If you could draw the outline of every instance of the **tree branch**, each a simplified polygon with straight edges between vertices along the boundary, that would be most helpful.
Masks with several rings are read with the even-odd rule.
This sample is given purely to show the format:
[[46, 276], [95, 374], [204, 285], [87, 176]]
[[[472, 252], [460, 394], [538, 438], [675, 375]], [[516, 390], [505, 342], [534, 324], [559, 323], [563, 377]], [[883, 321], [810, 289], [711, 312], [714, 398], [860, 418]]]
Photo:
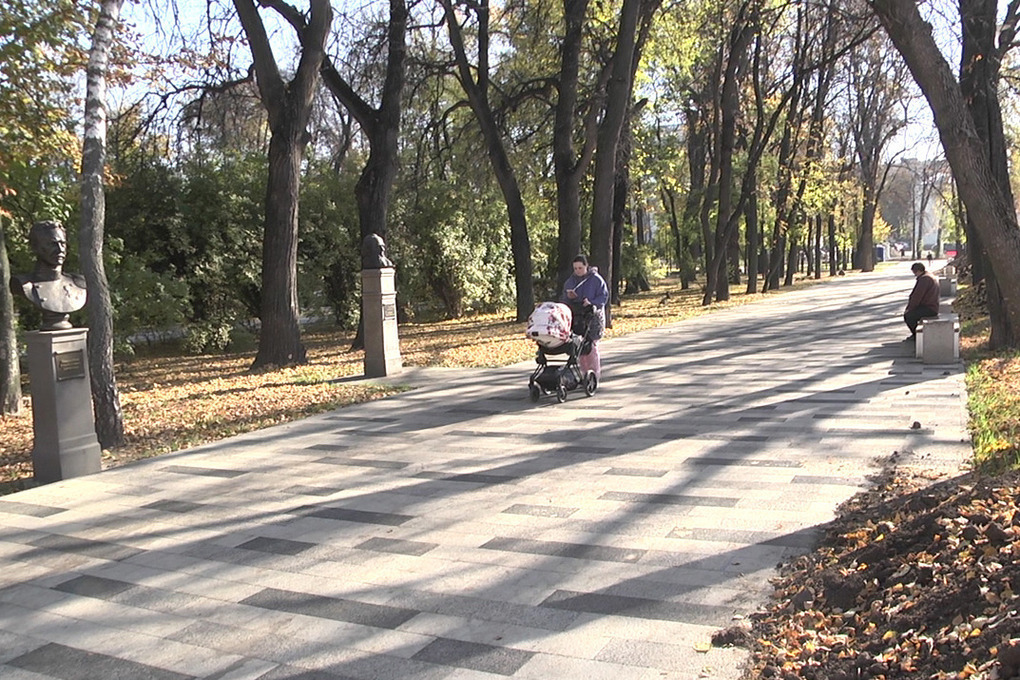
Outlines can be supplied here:
[[1020, 14], [1020, 0], [1010, 0], [1003, 22], [999, 32], [998, 43], [998, 48], [996, 54], [998, 64], [1001, 64], [1007, 52], [1016, 45], [1015, 41], [1018, 21], [1018, 14]]
[[280, 73], [264, 25], [252, 0], [232, 0], [248, 40], [253, 59], [257, 84], [270, 117], [271, 125], [282, 115], [282, 106], [286, 93], [286, 86]]

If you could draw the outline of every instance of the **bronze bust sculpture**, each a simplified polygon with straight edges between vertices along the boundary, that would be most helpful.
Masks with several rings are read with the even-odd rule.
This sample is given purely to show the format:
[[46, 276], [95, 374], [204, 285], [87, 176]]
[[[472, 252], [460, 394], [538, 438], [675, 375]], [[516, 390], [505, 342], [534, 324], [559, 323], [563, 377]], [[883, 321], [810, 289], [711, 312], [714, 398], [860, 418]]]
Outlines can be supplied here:
[[363, 241], [361, 250], [362, 262], [362, 268], [368, 270], [386, 268], [391, 268], [395, 265], [388, 259], [385, 253], [385, 244], [382, 238], [377, 234], [373, 232], [366, 236]]
[[87, 295], [85, 279], [79, 274], [64, 274], [62, 269], [67, 253], [66, 231], [57, 221], [46, 220], [34, 223], [29, 233], [29, 243], [37, 258], [35, 270], [31, 274], [13, 275], [10, 282], [12, 292], [16, 295], [22, 295], [42, 310], [43, 320], [40, 330], [60, 330], [73, 328], [68, 319], [70, 313], [81, 309], [86, 303]]

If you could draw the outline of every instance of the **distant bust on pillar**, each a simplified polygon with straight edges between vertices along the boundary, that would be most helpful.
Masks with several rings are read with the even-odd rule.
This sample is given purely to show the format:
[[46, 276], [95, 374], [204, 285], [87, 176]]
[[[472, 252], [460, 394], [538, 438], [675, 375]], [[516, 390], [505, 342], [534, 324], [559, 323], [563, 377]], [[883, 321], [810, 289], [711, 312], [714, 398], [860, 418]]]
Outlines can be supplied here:
[[86, 283], [83, 276], [76, 274], [64, 274], [62, 269], [67, 253], [66, 231], [58, 222], [47, 220], [34, 223], [29, 233], [29, 243], [37, 259], [35, 269], [32, 273], [12, 276], [10, 282], [12, 292], [16, 295], [22, 295], [43, 311], [43, 320], [40, 330], [46, 331], [70, 329], [69, 314], [84, 307], [87, 299]]
[[395, 273], [393, 262], [386, 257], [384, 241], [377, 233], [370, 233], [363, 239], [361, 252], [362, 258], [362, 315], [364, 335], [364, 361], [366, 377], [381, 377], [402, 371], [398, 333], [396, 308]]
[[362, 262], [362, 270], [369, 270], [395, 267], [393, 262], [388, 259], [385, 253], [385, 244], [382, 238], [377, 234], [373, 232], [366, 236], [363, 241], [361, 250]]

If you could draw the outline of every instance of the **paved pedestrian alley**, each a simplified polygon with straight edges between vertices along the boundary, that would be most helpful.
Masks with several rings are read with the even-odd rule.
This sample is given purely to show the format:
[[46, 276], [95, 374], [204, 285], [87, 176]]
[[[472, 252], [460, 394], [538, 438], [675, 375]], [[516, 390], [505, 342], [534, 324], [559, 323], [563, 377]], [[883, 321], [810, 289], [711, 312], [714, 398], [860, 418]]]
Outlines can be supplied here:
[[914, 357], [900, 316], [913, 281], [907, 262], [873, 274], [850, 276], [603, 343], [603, 384], [592, 399], [574, 390], [565, 402], [528, 400], [527, 380], [534, 362], [493, 370], [424, 370], [399, 379], [423, 384], [399, 395], [80, 478], [0, 497], [0, 677], [4, 680], [460, 680], [489, 678], [615, 680], [738, 678], [746, 650], [704, 647], [714, 631], [750, 614], [767, 599], [776, 564], [810, 548], [820, 526], [895, 452], [903, 463], [953, 473], [969, 458], [962, 365], [924, 365]]

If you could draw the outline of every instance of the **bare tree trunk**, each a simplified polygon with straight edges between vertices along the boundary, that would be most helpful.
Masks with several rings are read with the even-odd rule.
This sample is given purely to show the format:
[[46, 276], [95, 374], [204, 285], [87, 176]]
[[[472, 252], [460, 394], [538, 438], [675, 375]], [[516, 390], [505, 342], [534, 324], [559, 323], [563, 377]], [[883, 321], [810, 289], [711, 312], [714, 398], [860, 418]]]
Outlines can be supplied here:
[[785, 119], [777, 156], [778, 176], [773, 194], [773, 202], [775, 209], [771, 233], [767, 245], [769, 252], [769, 264], [763, 283], [763, 291], [779, 289], [784, 268], [785, 246], [794, 210], [790, 205], [793, 192], [793, 172], [799, 137], [805, 114], [802, 102], [805, 96], [807, 52], [805, 34], [807, 30], [804, 26], [806, 20], [803, 12], [798, 12], [797, 19], [793, 59], [793, 68], [789, 112]]
[[[1002, 55], [997, 53], [996, 40], [998, 3], [994, 0], [962, 0], [959, 4], [963, 42], [960, 70], [960, 86], [968, 105], [994, 178], [1006, 200], [1013, 202], [1001, 108], [998, 98], [999, 71]], [[972, 261], [980, 260], [979, 269], [984, 273], [991, 331], [990, 343], [993, 347], [1013, 343], [1010, 339], [1018, 329], [1011, 326], [1003, 308], [1003, 291], [993, 268], [987, 266], [988, 255], [979, 238], [973, 251]], [[1007, 39], [1002, 49], [1008, 49], [1010, 43]]]
[[815, 219], [815, 234], [813, 251], [814, 255], [814, 279], [822, 279], [821, 267], [822, 255], [822, 244], [823, 218], [820, 213]]
[[328, 0], [311, 0], [309, 23], [298, 31], [301, 45], [301, 55], [295, 76], [287, 83], [281, 75], [265, 27], [253, 0], [233, 0], [250, 46], [261, 100], [267, 111], [271, 133], [269, 153], [269, 172], [266, 195], [261, 302], [261, 328], [258, 351], [251, 369], [299, 364], [306, 362], [306, 351], [301, 340], [297, 294], [298, 209], [300, 189], [300, 168], [308, 138], [306, 129], [324, 55], [325, 40], [332, 20], [332, 10]]
[[[772, 135], [780, 117], [799, 89], [797, 81], [785, 92], [770, 114], [766, 116], [761, 87], [760, 39], [754, 52], [753, 65], [756, 115], [750, 141], [747, 145], [748, 151], [746, 168], [741, 182], [739, 197], [733, 207], [724, 209], [724, 201], [719, 201], [719, 214], [730, 213], [724, 224], [720, 223], [722, 231], [717, 233], [716, 239], [718, 247], [707, 268], [707, 276], [716, 282], [716, 286], [706, 285], [702, 304], [710, 304], [713, 289], [726, 285], [726, 290], [722, 295], [728, 295], [728, 286], [724, 282], [721, 266], [726, 257], [724, 245], [738, 233], [739, 220], [744, 213], [745, 207], [757, 190], [757, 167], [768, 142]], [[744, 6], [750, 9], [748, 19], [752, 34], [758, 34], [761, 4], [756, 1]], [[725, 135], [719, 134], [720, 142], [717, 146], [719, 158], [724, 158], [722, 139]]]
[[837, 261], [838, 255], [836, 243], [836, 221], [834, 213], [829, 213], [827, 223], [827, 245], [829, 260], [829, 276], [836, 276], [838, 271], [838, 263]]
[[873, 228], [877, 205], [877, 201], [874, 197], [870, 186], [866, 184], [864, 188], [863, 206], [858, 247], [858, 258], [857, 267], [863, 272], [869, 272], [874, 270], [874, 245]]
[[405, 39], [409, 11], [404, 0], [391, 0], [388, 33], [388, 48], [387, 71], [380, 108], [372, 114], [373, 125], [366, 126], [362, 121], [362, 116], [355, 114], [363, 128], [368, 133], [370, 147], [369, 156], [355, 189], [359, 215], [360, 233], [363, 238], [374, 233], [385, 239], [387, 230], [387, 218], [393, 186], [397, 173], [399, 153], [398, 147], [401, 112], [401, 99], [405, 78], [406, 43]]
[[680, 226], [680, 219], [677, 208], [677, 195], [674, 189], [662, 182], [659, 193], [661, 202], [668, 217], [670, 231], [673, 241], [673, 251], [670, 255], [675, 258], [675, 263], [671, 261], [669, 268], [682, 271], [683, 265], [683, 235]]
[[892, 59], [887, 44], [876, 38], [852, 55], [850, 76], [854, 93], [853, 104], [853, 133], [864, 192], [860, 230], [855, 266], [865, 272], [874, 271], [874, 219], [889, 167], [888, 161], [883, 172], [883, 156], [888, 144], [905, 123], [903, 117], [897, 117], [895, 103], [902, 98], [904, 73], [901, 61]]
[[106, 77], [111, 50], [123, 0], [103, 0], [94, 30], [87, 68], [84, 139], [81, 169], [81, 212], [79, 238], [80, 257], [88, 290], [88, 316], [90, 333], [87, 344], [97, 440], [104, 449], [119, 446], [124, 440], [122, 411], [115, 377], [113, 351], [113, 308], [103, 257], [105, 214], [104, 174], [106, 155]]
[[8, 283], [11, 277], [10, 265], [7, 251], [3, 217], [0, 217], [0, 416], [16, 416], [21, 414], [22, 395], [20, 383], [20, 367], [15, 322], [13, 296]]
[[[1001, 191], [960, 87], [934, 40], [931, 26], [922, 19], [913, 0], [871, 0], [871, 5], [899, 51], [929, 103], [947, 159], [954, 173], [962, 199], [977, 232], [987, 249], [991, 267], [1002, 289], [1003, 310], [1011, 329], [1020, 329], [1020, 230], [1013, 205]], [[1017, 337], [997, 337], [992, 348], [1017, 346]]]
[[[558, 237], [557, 244], [557, 291], [570, 274], [572, 260], [581, 250], [581, 235], [580, 182], [591, 163], [595, 146], [595, 114], [598, 107], [591, 107], [591, 113], [584, 123], [584, 145], [579, 155], [574, 152], [574, 120], [578, 97], [578, 86], [584, 22], [589, 0], [564, 0], [565, 33], [561, 46], [560, 65], [553, 137], [553, 155], [557, 194]], [[604, 78], [610, 73], [605, 69]]]
[[[590, 225], [591, 260], [608, 283], [613, 278], [613, 226], [612, 222], [615, 178], [617, 166], [617, 151], [628, 108], [631, 100], [633, 63], [637, 40], [637, 31], [643, 0], [624, 0], [620, 15], [616, 47], [613, 57], [611, 77], [607, 86], [605, 111], [598, 131], [592, 194], [592, 213]], [[607, 326], [611, 325], [611, 316], [607, 307]]]
[[723, 77], [720, 104], [721, 121], [719, 147], [718, 207], [714, 239], [714, 256], [707, 272], [707, 289], [703, 304], [710, 304], [713, 291], [717, 301], [729, 300], [729, 280], [727, 264], [729, 249], [727, 226], [732, 218], [733, 165], [736, 143], [736, 121], [740, 106], [739, 92], [740, 82], [747, 66], [747, 54], [754, 36], [754, 26], [745, 13], [749, 6], [746, 2], [741, 8], [740, 15], [731, 30], [727, 63]]
[[798, 270], [798, 256], [800, 249], [796, 237], [791, 236], [789, 242], [789, 247], [787, 253], [786, 272], [784, 280], [784, 285], [789, 286], [793, 285], [796, 273]]
[[[752, 193], [748, 198], [744, 207], [746, 239], [747, 285], [746, 294], [757, 294], [757, 284], [759, 272], [760, 227], [758, 217], [758, 208], [757, 193]], [[755, 175], [749, 181], [753, 186], [757, 186], [757, 167], [752, 167], [747, 170]]]
[[626, 204], [629, 191], [629, 180], [626, 169], [620, 169], [617, 174], [614, 186], [613, 217], [612, 221], [613, 237], [613, 259], [612, 268], [613, 274], [612, 279], [608, 281], [609, 287], [610, 304], [617, 305], [621, 303], [620, 292], [623, 273], [622, 268], [622, 255], [623, 233], [627, 219]]
[[[702, 207], [709, 200], [706, 187], [706, 174], [708, 151], [708, 130], [702, 110], [696, 105], [685, 108], [685, 115], [687, 119], [687, 151], [690, 180], [690, 185], [685, 201], [682, 222], [684, 236], [706, 232], [698, 227], [708, 228], [707, 210], [702, 221]], [[682, 289], [686, 290], [695, 279], [695, 274], [699, 258], [694, 254], [694, 247], [698, 240], [688, 238], [688, 242], [682, 246], [678, 244], [678, 257], [680, 261]]]
[[727, 239], [726, 278], [729, 285], [739, 285], [742, 281], [740, 261], [741, 256], [740, 239], [740, 229], [731, 229]]
[[303, 129], [276, 127], [270, 141], [268, 179], [265, 203], [266, 212], [262, 264], [261, 328], [259, 336], [259, 348], [252, 368], [273, 368], [305, 363], [306, 352], [301, 340], [297, 288], [298, 209], [300, 185], [300, 165], [302, 153], [295, 150], [300, 148]]

